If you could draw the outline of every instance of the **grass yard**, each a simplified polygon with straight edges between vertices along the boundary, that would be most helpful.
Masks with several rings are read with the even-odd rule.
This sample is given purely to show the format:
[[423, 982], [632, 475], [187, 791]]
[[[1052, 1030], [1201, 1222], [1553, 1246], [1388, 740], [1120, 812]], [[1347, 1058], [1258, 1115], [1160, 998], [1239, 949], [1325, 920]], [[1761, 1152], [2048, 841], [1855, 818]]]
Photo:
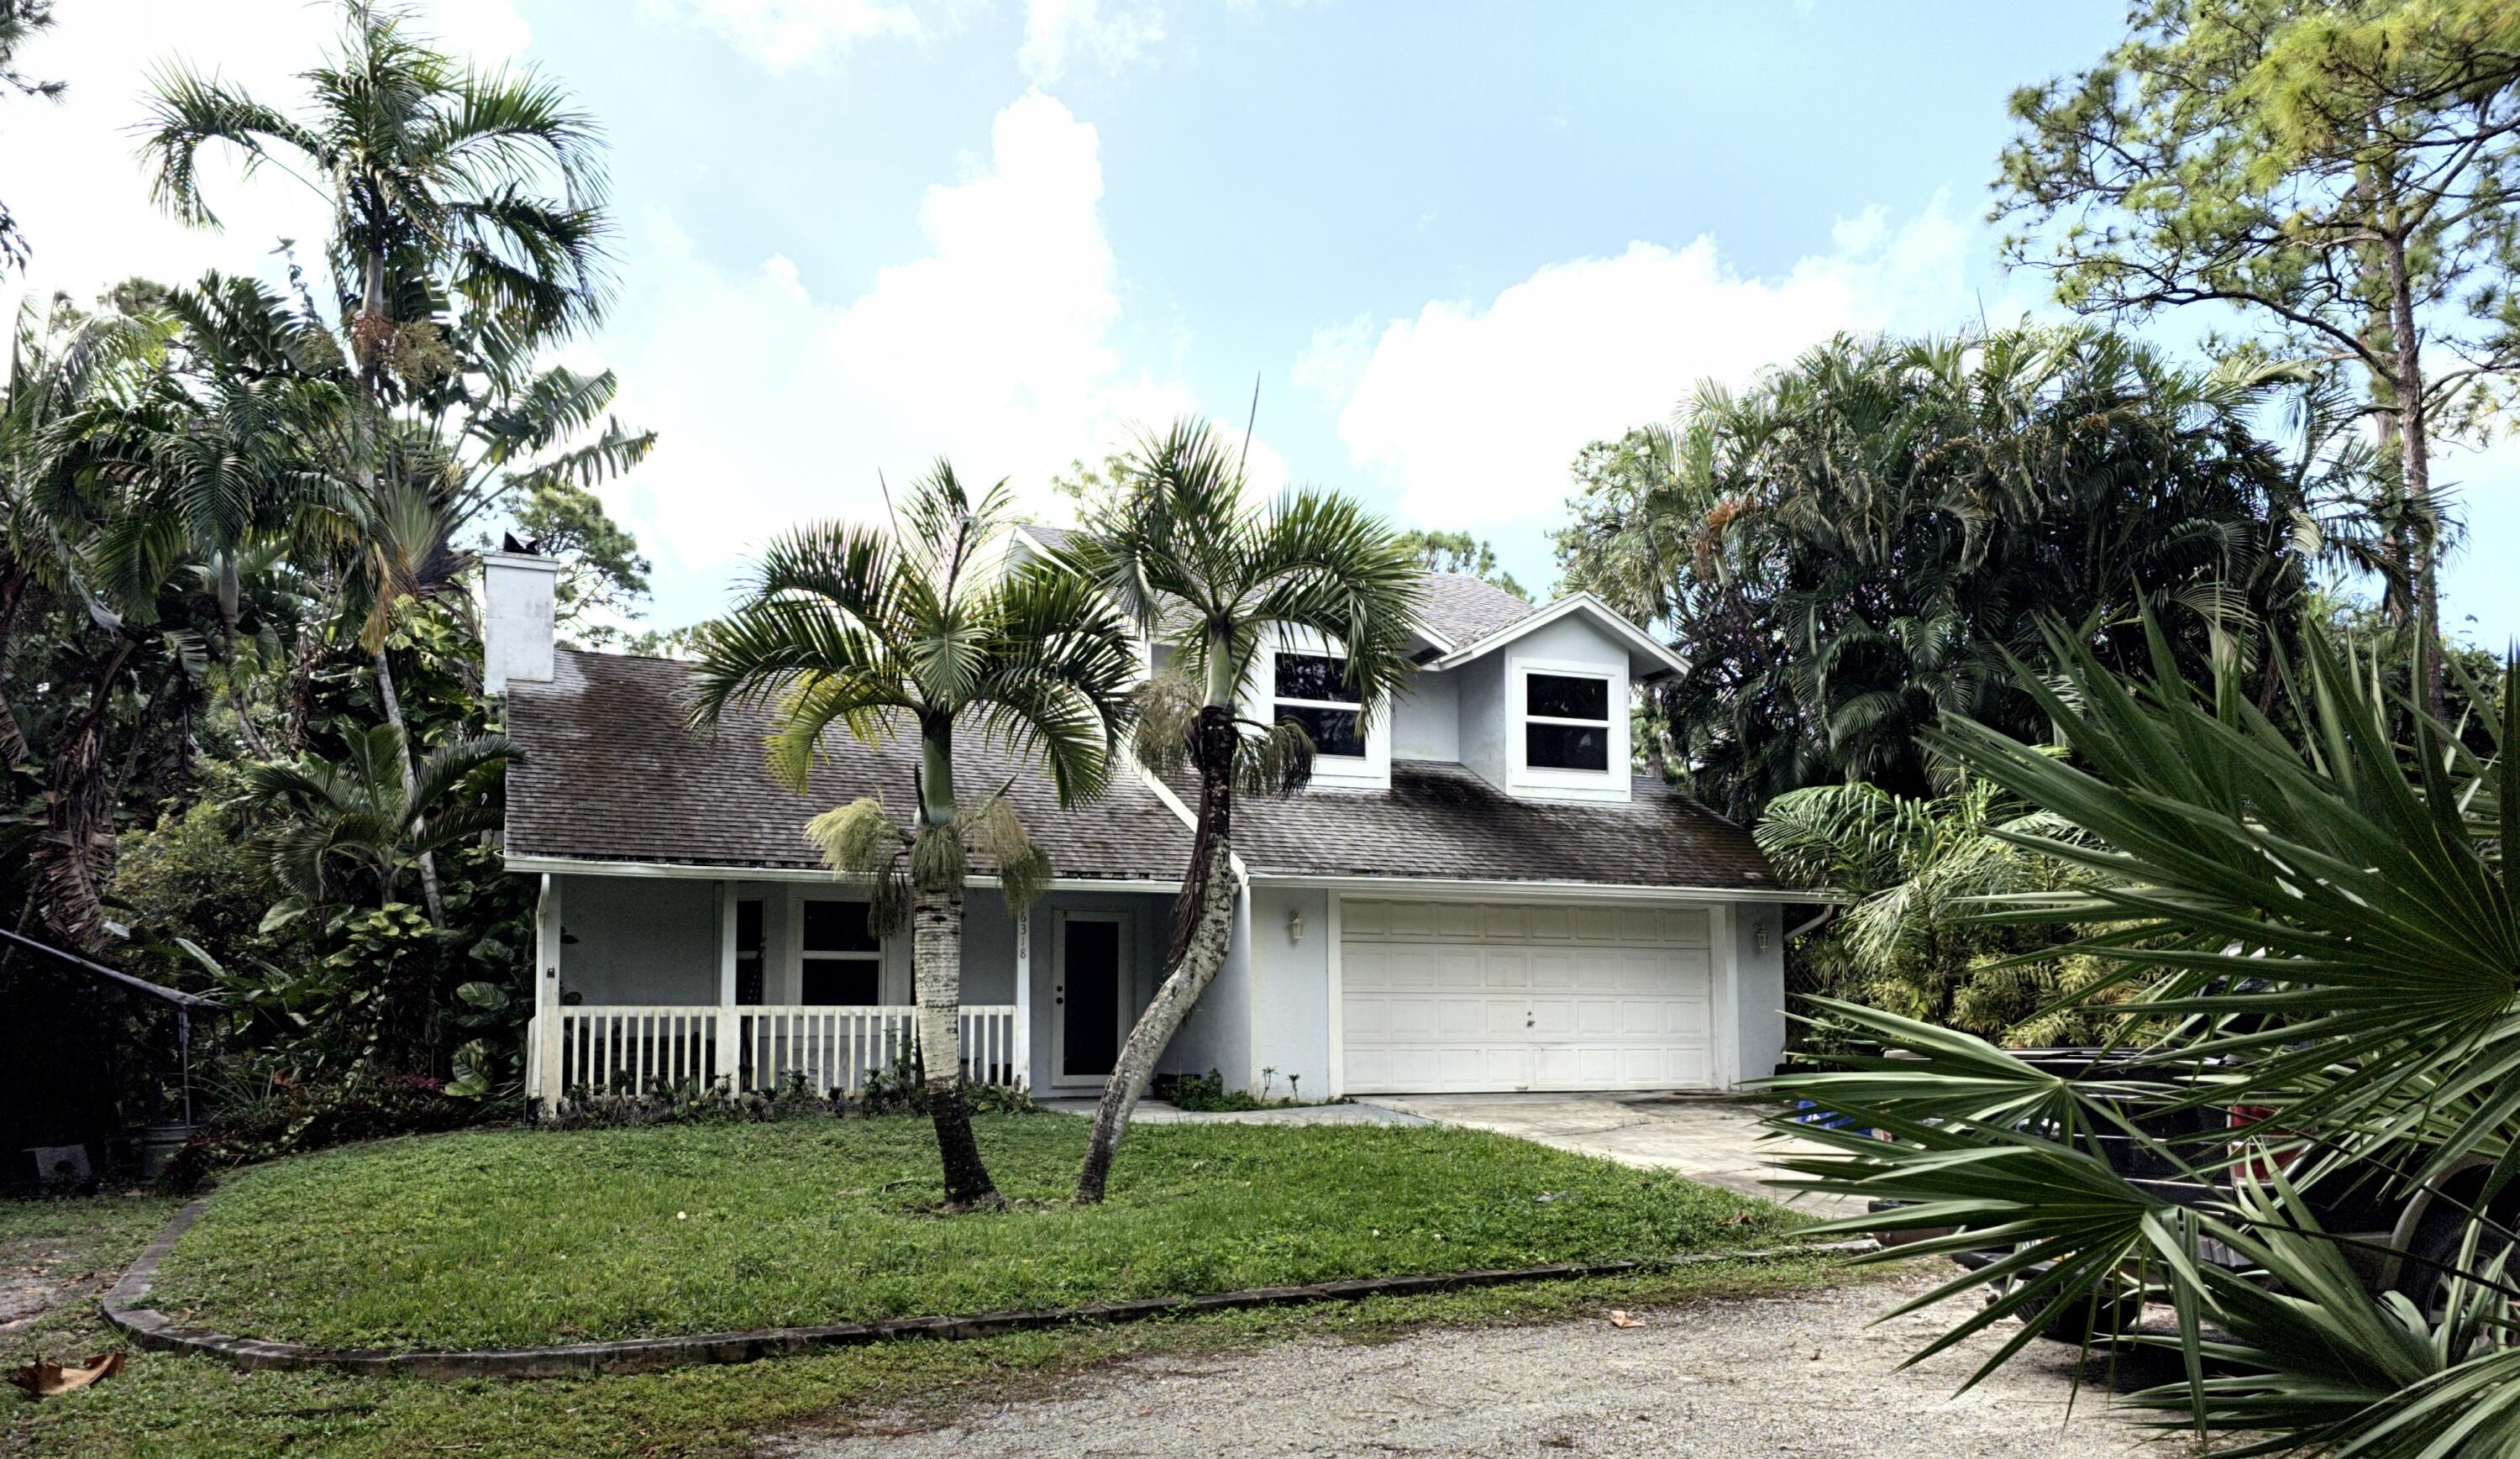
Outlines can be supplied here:
[[154, 1304], [196, 1324], [287, 1341], [364, 1346], [508, 1346], [1084, 1303], [1390, 1273], [1642, 1257], [1762, 1244], [1794, 1220], [1779, 1209], [1685, 1181], [1481, 1132], [1436, 1127], [1162, 1125], [1132, 1130], [1104, 1208], [1076, 1210], [1065, 1202], [1088, 1129], [1084, 1120], [1031, 1116], [979, 1121], [979, 1140], [1012, 1210], [942, 1218], [931, 1130], [923, 1121], [896, 1119], [565, 1132], [483, 1131], [395, 1141], [305, 1157], [233, 1175], [160, 1271]]
[[[85, 1391], [37, 1403], [0, 1388], [0, 1453], [35, 1459], [257, 1459], [281, 1453], [354, 1459], [535, 1459], [560, 1453], [591, 1459], [730, 1458], [768, 1452], [760, 1441], [784, 1433], [844, 1431], [862, 1423], [893, 1424], [892, 1411], [1014, 1401], [1068, 1386], [1119, 1361], [1231, 1352], [1280, 1341], [1380, 1342], [1434, 1325], [1466, 1326], [1547, 1321], [1803, 1288], [1862, 1277], [1821, 1257], [1748, 1264], [1717, 1262], [1640, 1275], [1010, 1337], [973, 1343], [898, 1343], [775, 1361], [615, 1378], [451, 1384], [321, 1373], [240, 1373], [208, 1359], [134, 1351], [123, 1373]], [[83, 1300], [0, 1336], [0, 1362], [90, 1353], [123, 1346]], [[148, 1238], [119, 1219], [91, 1251], [110, 1266], [127, 1263]]]

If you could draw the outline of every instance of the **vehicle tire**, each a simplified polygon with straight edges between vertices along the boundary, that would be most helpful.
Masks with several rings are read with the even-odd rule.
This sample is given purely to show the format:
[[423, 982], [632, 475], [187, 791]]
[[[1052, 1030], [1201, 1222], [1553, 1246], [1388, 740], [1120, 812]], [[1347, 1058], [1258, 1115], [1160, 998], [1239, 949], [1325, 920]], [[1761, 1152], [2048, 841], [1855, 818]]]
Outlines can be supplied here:
[[2096, 1301], [2090, 1292], [2065, 1301], [2023, 1309], [2019, 1314], [2025, 1324], [2036, 1327], [2043, 1339], [2075, 1347], [2108, 1346], [2135, 1332], [2140, 1324], [2144, 1304], [2140, 1294], [2120, 1288], [2114, 1295], [2102, 1294]]
[[[2429, 1204], [2410, 1238], [2391, 1288], [2407, 1298], [2429, 1322], [2437, 1324], [2445, 1316], [2450, 1277], [2444, 1268], [2456, 1264], [2469, 1217], [2461, 1207], [2473, 1194], [2468, 1192], [2458, 1202], [2438, 1199]], [[2486, 1262], [2510, 1243], [2490, 1230], [2479, 1236], [2477, 1260]], [[2507, 1201], [2488, 1215], [2508, 1229], [2520, 1213]]]

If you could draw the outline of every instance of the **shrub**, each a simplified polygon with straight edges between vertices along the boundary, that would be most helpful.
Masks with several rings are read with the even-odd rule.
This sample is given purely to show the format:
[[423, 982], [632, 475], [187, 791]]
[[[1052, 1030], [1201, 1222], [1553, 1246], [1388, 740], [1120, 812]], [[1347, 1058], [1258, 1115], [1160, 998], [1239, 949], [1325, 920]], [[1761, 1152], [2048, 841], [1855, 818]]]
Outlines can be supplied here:
[[403, 1134], [443, 1131], [491, 1122], [510, 1111], [449, 1096], [442, 1082], [414, 1076], [382, 1076], [313, 1086], [282, 1087], [269, 1098], [232, 1105], [175, 1152], [160, 1179], [171, 1191], [190, 1191], [221, 1172], [248, 1164], [357, 1141]]
[[[798, 1075], [773, 1093], [731, 1091], [722, 1083], [694, 1081], [655, 1084], [643, 1091], [575, 1091], [557, 1109], [544, 1112], [540, 1122], [549, 1128], [634, 1127], [658, 1125], [768, 1123], [790, 1119], [926, 1115], [925, 1091], [915, 1062], [905, 1053], [885, 1068], [870, 1069], [856, 1093], [812, 1090]], [[972, 1114], [1032, 1114], [1041, 1109], [1026, 1090], [1007, 1086], [974, 1084], [965, 1090]]]

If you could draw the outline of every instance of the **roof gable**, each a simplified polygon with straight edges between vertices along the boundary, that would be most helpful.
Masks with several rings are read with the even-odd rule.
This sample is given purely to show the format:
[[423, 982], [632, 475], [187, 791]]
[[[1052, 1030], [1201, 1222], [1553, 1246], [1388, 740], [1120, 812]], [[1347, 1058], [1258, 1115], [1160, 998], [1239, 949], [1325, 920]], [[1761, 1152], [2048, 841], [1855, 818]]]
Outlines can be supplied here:
[[1590, 592], [1581, 592], [1564, 597], [1501, 625], [1475, 640], [1430, 661], [1427, 668], [1448, 670], [1482, 656], [1554, 623], [1577, 616], [1593, 624], [1629, 652], [1633, 676], [1639, 683], [1685, 672], [1688, 664], [1678, 654]]

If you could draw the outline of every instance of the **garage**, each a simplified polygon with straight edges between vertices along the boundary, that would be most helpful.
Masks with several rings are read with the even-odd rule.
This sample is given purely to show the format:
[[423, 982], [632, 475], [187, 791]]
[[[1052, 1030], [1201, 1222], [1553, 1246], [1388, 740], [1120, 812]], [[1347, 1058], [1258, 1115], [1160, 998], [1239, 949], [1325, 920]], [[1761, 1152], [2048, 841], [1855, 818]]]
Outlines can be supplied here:
[[1356, 1094], [1713, 1087], [1720, 1083], [1710, 916], [1705, 909], [1348, 899], [1341, 904], [1339, 943], [1344, 1088]]

